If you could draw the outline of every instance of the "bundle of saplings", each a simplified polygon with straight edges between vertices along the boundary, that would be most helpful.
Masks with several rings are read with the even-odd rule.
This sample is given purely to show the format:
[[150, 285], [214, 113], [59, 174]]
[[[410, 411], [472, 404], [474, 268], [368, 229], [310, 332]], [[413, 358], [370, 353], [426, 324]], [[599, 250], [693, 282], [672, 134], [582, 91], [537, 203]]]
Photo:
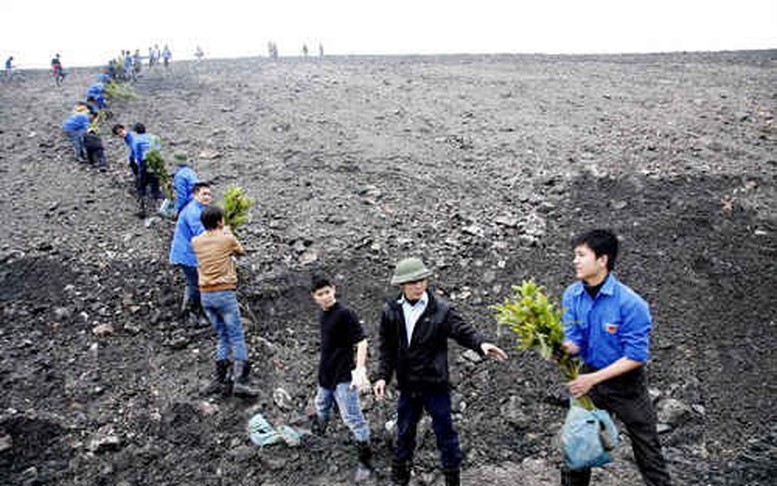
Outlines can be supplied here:
[[[513, 286], [514, 295], [504, 300], [504, 304], [492, 306], [497, 312], [495, 316], [499, 324], [508, 327], [516, 334], [518, 349], [535, 349], [543, 359], [557, 363], [563, 376], [567, 381], [575, 379], [578, 375], [581, 365], [580, 360], [569, 355], [563, 345], [564, 337], [564, 328], [562, 320], [563, 310], [544, 293], [545, 288], [532, 281], [525, 281], [519, 286]], [[596, 407], [588, 396], [583, 396], [574, 400], [575, 404], [587, 410], [592, 410]]]
[[252, 198], [248, 197], [243, 189], [237, 186], [231, 186], [225, 193], [222, 205], [225, 215], [225, 225], [229, 226], [232, 232], [237, 236], [239, 227], [243, 224], [248, 221], [250, 216], [249, 211], [256, 201]]

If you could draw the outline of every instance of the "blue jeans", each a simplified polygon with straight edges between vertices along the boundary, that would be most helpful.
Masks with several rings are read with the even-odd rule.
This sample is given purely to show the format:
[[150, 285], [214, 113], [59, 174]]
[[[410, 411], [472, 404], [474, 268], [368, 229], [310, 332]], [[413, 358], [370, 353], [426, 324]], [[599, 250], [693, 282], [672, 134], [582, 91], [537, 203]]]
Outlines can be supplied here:
[[186, 287], [185, 291], [187, 300], [193, 305], [199, 306], [201, 300], [198, 283], [198, 267], [179, 264], [181, 270], [185, 277]]
[[328, 421], [331, 415], [331, 410], [334, 402], [336, 402], [343, 421], [353, 434], [356, 441], [361, 442], [369, 441], [370, 437], [370, 430], [361, 410], [358, 391], [350, 388], [350, 382], [344, 382], [336, 385], [336, 389], [328, 389], [319, 386], [315, 401], [316, 412], [319, 419]]
[[66, 130], [64, 132], [73, 147], [75, 154], [76, 158], [82, 160], [86, 160], [86, 154], [83, 137], [83, 132]]
[[247, 361], [247, 351], [237, 298], [234, 290], [214, 292], [201, 292], [201, 300], [204, 311], [213, 325], [218, 337], [218, 344], [215, 359], [219, 361], [228, 359], [230, 350], [234, 361]]
[[395, 462], [408, 462], [412, 461], [416, 444], [416, 437], [417, 425], [425, 408], [432, 419], [432, 425], [437, 441], [437, 447], [440, 453], [442, 467], [446, 469], [454, 469], [459, 467], [462, 457], [457, 434], [453, 426], [451, 411], [451, 399], [449, 391], [402, 391], [399, 396], [398, 407], [398, 430], [397, 447], [395, 453]]

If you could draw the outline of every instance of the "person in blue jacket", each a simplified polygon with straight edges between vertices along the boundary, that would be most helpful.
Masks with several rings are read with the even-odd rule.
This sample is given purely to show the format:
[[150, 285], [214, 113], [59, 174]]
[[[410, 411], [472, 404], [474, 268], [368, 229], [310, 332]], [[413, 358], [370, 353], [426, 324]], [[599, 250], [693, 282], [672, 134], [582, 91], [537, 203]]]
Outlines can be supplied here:
[[98, 109], [103, 109], [107, 107], [105, 100], [105, 94], [104, 96], [105, 87], [104, 83], [100, 82], [96, 82], [87, 89], [86, 96], [87, 99], [92, 98], [95, 100]]
[[[647, 386], [645, 367], [650, 355], [649, 345], [652, 322], [648, 304], [634, 291], [619, 281], [612, 273], [618, 252], [618, 239], [612, 232], [605, 230], [593, 230], [573, 238], [574, 266], [578, 281], [568, 287], [563, 296], [564, 347], [569, 354], [580, 357], [583, 366], [578, 377], [566, 384], [575, 399], [587, 394], [598, 408], [608, 410], [620, 418], [630, 436], [635, 459], [645, 484], [651, 486], [669, 486], [671, 481], [658, 437], [655, 414]], [[564, 468], [561, 477], [563, 486], [589, 486], [591, 478], [591, 469], [572, 470]]]
[[82, 105], [77, 105], [73, 114], [66, 119], [62, 126], [64, 133], [72, 145], [74, 150], [75, 156], [77, 161], [86, 162], [86, 153], [83, 138], [90, 124], [89, 109]]
[[134, 174], [137, 174], [137, 167], [135, 163], [134, 142], [135, 133], [131, 130], [127, 130], [125, 126], [121, 124], [115, 124], [112, 128], [112, 132], [117, 138], [121, 138], [124, 142], [128, 149], [128, 166], [130, 167]]
[[205, 231], [204, 227], [201, 221], [201, 215], [206, 206], [211, 202], [212, 196], [210, 184], [198, 181], [194, 186], [192, 191], [193, 197], [192, 201], [179, 213], [169, 255], [169, 260], [171, 264], [179, 267], [183, 273], [186, 285], [181, 310], [182, 314], [188, 315], [190, 321], [194, 322], [198, 321], [197, 315], [203, 315], [199, 290], [198, 269], [198, 262], [191, 245], [192, 239]]
[[174, 171], [173, 184], [176, 200], [176, 213], [180, 214], [184, 208], [193, 198], [193, 191], [195, 184], [199, 182], [199, 178], [191, 165], [187, 154], [183, 151], [179, 151], [174, 154], [174, 159], [176, 163], [176, 167]]
[[154, 172], [150, 170], [145, 160], [148, 153], [151, 149], [161, 149], [161, 145], [157, 136], [147, 133], [145, 126], [141, 123], [136, 123], [134, 127], [133, 150], [136, 171], [135, 173], [137, 194], [139, 205], [139, 209], [138, 216], [145, 217], [146, 213], [146, 202], [147, 190], [150, 186], [151, 196], [154, 200], [162, 199], [159, 178]]

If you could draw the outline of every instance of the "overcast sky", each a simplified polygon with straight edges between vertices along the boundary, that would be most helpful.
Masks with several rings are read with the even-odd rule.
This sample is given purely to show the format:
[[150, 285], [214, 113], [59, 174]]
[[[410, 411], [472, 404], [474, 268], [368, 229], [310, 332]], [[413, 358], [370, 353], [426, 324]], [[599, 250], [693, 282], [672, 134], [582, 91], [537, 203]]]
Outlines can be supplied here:
[[209, 57], [266, 56], [268, 40], [276, 41], [281, 55], [299, 55], [304, 42], [316, 53], [320, 42], [329, 54], [534, 53], [612, 53], [733, 50], [777, 48], [777, 0], [392, 0], [286, 0], [248, 2], [244, 0], [191, 0], [187, 2], [166, 2], [162, 0], [110, 0], [85, 2], [54, 0], [0, 0], [0, 57], [14, 56], [19, 67], [46, 66], [54, 53], [61, 52], [64, 66], [102, 64], [122, 50], [139, 48], [144, 56], [152, 44], [169, 44], [176, 59], [191, 58], [198, 43]]

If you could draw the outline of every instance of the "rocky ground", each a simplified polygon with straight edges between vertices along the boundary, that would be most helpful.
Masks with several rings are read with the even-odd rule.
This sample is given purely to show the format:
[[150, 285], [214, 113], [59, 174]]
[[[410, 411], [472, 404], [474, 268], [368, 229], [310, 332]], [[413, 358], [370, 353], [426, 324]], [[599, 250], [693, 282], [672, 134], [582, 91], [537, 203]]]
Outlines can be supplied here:
[[[311, 407], [317, 352], [316, 312], [305, 291], [311, 271], [326, 271], [335, 277], [343, 299], [361, 315], [374, 346], [381, 301], [396, 292], [388, 283], [394, 261], [411, 254], [422, 256], [435, 270], [433, 283], [469, 320], [507, 350], [515, 347], [509, 332], [497, 329], [489, 306], [508, 296], [511, 285], [533, 277], [557, 296], [572, 279], [568, 241], [571, 234], [597, 225], [613, 228], [623, 237], [618, 276], [650, 301], [655, 321], [650, 379], [660, 418], [663, 444], [677, 485], [770, 485], [777, 470], [776, 354], [777, 224], [776, 52], [580, 57], [507, 56], [340, 58], [271, 61], [254, 59], [173, 64], [170, 72], [146, 72], [135, 87], [142, 98], [114, 102], [115, 120], [129, 125], [139, 120], [163, 139], [165, 155], [181, 148], [195, 156], [197, 171], [221, 193], [231, 184], [241, 184], [258, 202], [241, 238], [251, 254], [241, 262], [241, 299], [260, 398], [254, 401], [198, 395], [210, 371], [214, 339], [209, 328], [184, 322], [177, 313], [183, 281], [166, 262], [173, 223], [155, 218], [137, 220], [123, 144], [104, 135], [111, 168], [104, 174], [74, 163], [58, 126], [97, 74], [95, 69], [75, 70], [60, 89], [42, 71], [0, 86], [0, 207], [6, 216], [0, 235], [0, 350], [0, 484], [110, 485], [183, 484], [319, 485], [350, 484], [355, 459], [344, 428], [293, 450], [279, 445], [259, 451], [244, 432], [249, 416], [260, 411], [273, 423], [297, 423]], [[558, 483], [555, 437], [564, 417], [554, 370], [531, 353], [512, 350], [508, 363], [478, 361], [454, 345], [451, 351], [455, 417], [466, 453], [463, 484], [550, 485]], [[372, 484], [385, 483], [391, 434], [383, 432], [396, 404], [363, 400], [376, 440], [378, 473]], [[595, 473], [600, 485], [640, 484], [626, 438], [615, 463]], [[433, 435], [425, 422], [413, 484], [440, 485]]]

